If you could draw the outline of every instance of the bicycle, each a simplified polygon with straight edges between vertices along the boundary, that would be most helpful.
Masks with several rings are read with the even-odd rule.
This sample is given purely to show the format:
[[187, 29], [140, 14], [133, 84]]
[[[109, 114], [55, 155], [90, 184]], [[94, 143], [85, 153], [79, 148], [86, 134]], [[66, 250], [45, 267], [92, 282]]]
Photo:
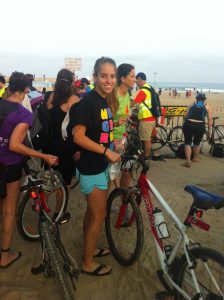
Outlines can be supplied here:
[[[122, 188], [117, 188], [111, 192], [108, 199], [107, 214], [105, 222], [107, 238], [112, 253], [115, 258], [121, 265], [126, 266], [132, 265], [140, 256], [143, 244], [143, 238], [144, 234], [140, 209], [142, 198], [145, 204], [160, 264], [161, 269], [157, 272], [161, 282], [167, 291], [167, 295], [171, 295], [178, 299], [224, 299], [224, 255], [212, 249], [206, 247], [202, 247], [188, 238], [186, 232], [193, 224], [206, 231], [211, 226], [203, 222], [200, 218], [204, 210], [214, 208], [218, 209], [224, 206], [224, 197], [207, 192], [192, 185], [185, 186], [185, 190], [193, 195], [193, 201], [186, 218], [183, 223], [180, 220], [155, 187], [146, 176], [146, 174], [149, 168], [143, 153], [136, 147], [129, 150], [122, 158], [124, 165], [131, 161], [131, 166], [129, 170], [139, 169], [134, 167], [135, 163], [141, 166], [142, 170], [138, 179], [137, 185], [126, 190]], [[152, 202], [151, 195], [153, 195], [171, 218], [179, 234], [174, 246], [170, 245], [164, 246], [163, 239], [170, 237], [165, 221], [155, 224], [155, 210]], [[184, 254], [180, 258], [178, 254], [182, 244]], [[216, 270], [213, 264], [217, 264]], [[164, 235], [164, 225], [166, 230]]]
[[216, 143], [219, 143], [224, 144], [224, 125], [216, 125], [216, 120], [220, 118], [218, 117], [212, 117], [212, 133], [210, 138], [209, 135], [207, 128], [206, 127], [205, 133], [203, 138], [203, 142], [209, 141], [210, 144], [213, 145]]
[[[45, 196], [45, 192], [43, 188], [44, 183], [43, 180], [33, 178], [30, 172], [28, 165], [24, 166], [26, 177], [25, 185], [20, 188], [21, 192], [26, 192], [33, 201], [33, 208], [38, 217], [38, 230], [41, 242], [43, 263], [36, 267], [33, 267], [31, 271], [34, 274], [44, 273], [45, 277], [54, 277], [60, 289], [61, 294], [64, 300], [74, 300], [74, 290], [76, 290], [75, 283], [79, 275], [79, 271], [75, 261], [66, 250], [61, 239], [59, 229], [58, 227], [59, 221], [53, 221], [49, 216], [49, 210], [48, 203]], [[50, 168], [49, 172], [53, 172]]]
[[[69, 214], [65, 212], [68, 204], [68, 189], [66, 184], [63, 180], [61, 176], [58, 172], [51, 169], [45, 171], [35, 159], [31, 159], [31, 164], [28, 160], [29, 165], [26, 170], [31, 173], [32, 177], [38, 179], [42, 181], [42, 188], [44, 193], [48, 208], [48, 217], [57, 222], [63, 217], [68, 218]], [[17, 224], [18, 231], [23, 239], [30, 241], [35, 241], [39, 240], [40, 236], [38, 231], [38, 227], [39, 217], [35, 210], [35, 205], [34, 205], [32, 196], [28, 190], [23, 195], [23, 196], [19, 203], [18, 209]]]

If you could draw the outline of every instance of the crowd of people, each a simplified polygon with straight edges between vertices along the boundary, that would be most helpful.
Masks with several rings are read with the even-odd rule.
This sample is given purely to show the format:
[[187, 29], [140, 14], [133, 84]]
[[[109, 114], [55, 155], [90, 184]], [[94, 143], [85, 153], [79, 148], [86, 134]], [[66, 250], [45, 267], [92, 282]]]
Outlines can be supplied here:
[[[150, 109], [152, 105], [152, 97], [145, 73], [139, 72], [137, 76], [133, 65], [126, 63], [117, 66], [113, 59], [106, 57], [101, 57], [95, 62], [93, 76], [93, 85], [86, 77], [76, 81], [73, 73], [67, 69], [63, 69], [58, 72], [53, 92], [44, 91], [40, 96], [45, 96], [34, 103], [33, 107], [29, 94], [34, 91], [32, 85], [33, 78], [20, 72], [12, 72], [7, 86], [4, 77], [0, 75], [0, 200], [2, 219], [1, 248], [0, 268], [7, 268], [21, 257], [21, 253], [11, 249], [17, 204], [19, 199], [19, 189], [24, 157], [38, 157], [59, 171], [67, 185], [70, 186], [72, 177], [75, 173], [79, 177], [81, 192], [85, 195], [87, 206], [83, 222], [84, 250], [82, 272], [86, 274], [100, 276], [110, 274], [112, 270], [111, 266], [98, 263], [94, 258], [108, 255], [110, 250], [98, 245], [101, 228], [106, 216], [107, 197], [110, 183], [109, 174], [111, 164], [121, 160], [117, 147], [126, 130], [125, 124], [133, 105], [137, 104], [139, 109], [138, 113], [139, 125], [138, 131], [140, 139], [143, 143], [146, 157], [150, 155], [151, 147], [151, 137], [153, 129], [156, 125], [156, 118]], [[187, 113], [183, 129], [186, 143], [185, 149], [187, 160], [185, 166], [190, 166], [191, 142], [195, 144], [195, 160], [198, 159], [198, 146], [202, 137], [206, 112], [211, 120], [211, 111], [207, 105], [201, 105], [204, 109], [203, 113], [195, 113], [190, 107]], [[33, 120], [32, 110], [36, 110], [41, 101], [41, 111], [45, 114], [42, 121], [49, 123], [42, 127], [49, 132], [42, 132], [41, 143], [41, 152], [28, 147], [24, 143], [28, 130], [32, 130]], [[123, 171], [118, 184], [124, 187], [128, 187], [131, 177], [127, 171]], [[139, 90], [131, 100], [129, 91], [133, 88], [136, 83]], [[199, 97], [197, 102], [206, 100]]]

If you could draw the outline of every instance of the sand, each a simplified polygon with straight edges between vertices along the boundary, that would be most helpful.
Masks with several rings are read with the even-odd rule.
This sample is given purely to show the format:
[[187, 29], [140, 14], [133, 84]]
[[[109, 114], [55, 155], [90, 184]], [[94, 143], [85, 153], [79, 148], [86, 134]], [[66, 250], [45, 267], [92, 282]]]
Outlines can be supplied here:
[[[121, 267], [111, 255], [102, 259], [103, 262], [112, 265], [113, 269], [112, 275], [100, 278], [97, 278], [85, 275], [80, 275], [77, 285], [76, 300], [97, 300], [101, 299], [112, 300], [144, 300], [155, 299], [155, 293], [163, 289], [157, 277], [156, 272], [158, 266], [153, 242], [149, 228], [149, 225], [144, 206], [142, 204], [141, 209], [144, 220], [145, 236], [145, 240], [142, 253], [138, 261], [132, 267]], [[152, 161], [148, 175], [150, 179], [174, 210], [179, 217], [183, 220], [187, 213], [192, 201], [192, 196], [184, 191], [185, 184], [194, 184], [209, 191], [217, 193], [224, 194], [224, 180], [223, 176], [224, 166], [224, 159], [211, 157], [208, 153], [209, 147], [205, 144], [201, 158], [201, 162], [193, 164], [192, 168], [188, 169], [181, 166], [184, 160], [178, 159], [166, 159], [166, 161]], [[52, 299], [57, 300], [61, 299], [60, 295], [56, 288], [52, 279], [46, 279], [42, 274], [34, 276], [30, 271], [32, 265], [37, 264], [40, 260], [41, 253], [38, 241], [33, 243], [24, 241], [16, 230], [13, 241], [13, 247], [23, 252], [22, 258], [7, 270], [0, 270], [0, 300], [47, 300]], [[69, 203], [69, 210], [72, 215], [71, 221], [61, 227], [62, 236], [65, 244], [72, 256], [76, 257], [79, 266], [81, 266], [83, 245], [82, 232], [82, 220], [85, 209], [85, 201], [78, 187], [71, 193]], [[207, 233], [195, 227], [189, 231], [189, 236], [204, 245], [215, 248], [223, 252], [224, 250], [224, 239], [223, 210], [216, 211], [211, 210], [204, 213], [203, 220], [211, 225], [211, 230]], [[224, 94], [208, 94], [208, 102], [214, 111], [213, 114], [220, 117], [219, 123], [224, 125], [223, 118]], [[175, 104], [187, 105], [193, 101], [193, 97], [187, 100], [184, 95], [175, 99], [167, 95], [169, 93], [163, 93], [161, 98], [163, 104]], [[107, 246], [107, 242], [104, 227], [99, 245]], [[160, 151], [162, 153], [171, 151], [166, 147]], [[172, 228], [168, 218], [167, 219], [169, 228]], [[176, 233], [172, 229], [170, 233]], [[172, 240], [167, 243], [173, 243]]]

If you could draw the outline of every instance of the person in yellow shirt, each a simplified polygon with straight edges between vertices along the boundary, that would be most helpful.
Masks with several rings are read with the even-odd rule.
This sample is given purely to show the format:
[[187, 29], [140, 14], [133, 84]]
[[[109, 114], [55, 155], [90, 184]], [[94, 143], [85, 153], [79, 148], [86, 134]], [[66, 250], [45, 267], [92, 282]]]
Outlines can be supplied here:
[[149, 92], [150, 87], [146, 82], [146, 77], [145, 73], [141, 72], [139, 72], [136, 76], [136, 83], [139, 89], [140, 89], [135, 97], [134, 101], [139, 104], [139, 111], [138, 115], [139, 123], [139, 134], [140, 140], [144, 142], [144, 152], [146, 156], [150, 156], [151, 146], [151, 137], [153, 129], [156, 125], [156, 117], [154, 117], [149, 109], [152, 107], [151, 97], [152, 97], [150, 90]]
[[4, 76], [0, 75], [0, 98], [4, 98], [4, 96], [3, 96], [6, 92], [7, 88], [6, 84], [6, 80], [5, 80]]

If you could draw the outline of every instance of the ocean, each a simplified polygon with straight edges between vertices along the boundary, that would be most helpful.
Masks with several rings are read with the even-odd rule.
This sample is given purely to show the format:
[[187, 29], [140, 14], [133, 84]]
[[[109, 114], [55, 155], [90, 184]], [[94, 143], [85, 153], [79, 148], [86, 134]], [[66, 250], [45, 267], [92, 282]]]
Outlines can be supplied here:
[[176, 88], [178, 92], [179, 91], [194, 90], [194, 89], [200, 91], [198, 92], [203, 92], [205, 93], [210, 91], [211, 92], [220, 93], [224, 92], [224, 83], [202, 83], [184, 82], [180, 83], [170, 82], [156, 82], [155, 85], [156, 89], [160, 88], [170, 90], [168, 89], [172, 89]]
[[[202, 83], [184, 82], [180, 83], [174, 82], [155, 82], [155, 88], [157, 89], [162, 88], [163, 90], [167, 90], [176, 88], [177, 90], [178, 91], [183, 92], [187, 90], [198, 90], [199, 92], [203, 92], [205, 93], [211, 91], [209, 92], [218, 93], [223, 93], [224, 91], [224, 83]], [[46, 80], [47, 81], [35, 81], [34, 80], [33, 85], [37, 87], [53, 87], [53, 83]], [[152, 81], [149, 84], [153, 85]]]

